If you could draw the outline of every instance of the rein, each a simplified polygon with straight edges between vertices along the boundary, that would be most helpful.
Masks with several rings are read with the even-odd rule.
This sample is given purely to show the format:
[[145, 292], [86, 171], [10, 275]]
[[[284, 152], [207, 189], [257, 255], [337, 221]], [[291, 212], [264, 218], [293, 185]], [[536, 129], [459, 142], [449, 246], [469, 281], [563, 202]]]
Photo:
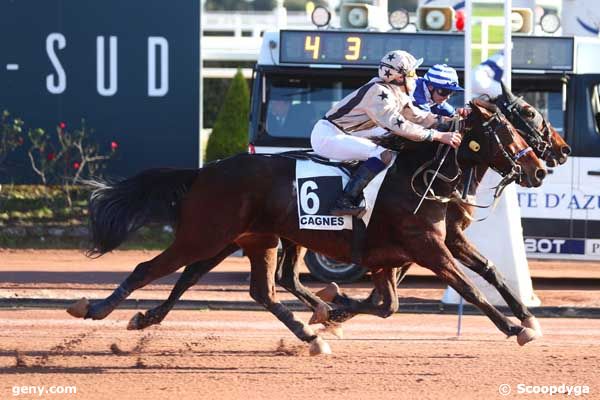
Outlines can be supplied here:
[[[411, 189], [421, 199], [414, 213], [418, 211], [419, 207], [424, 200], [429, 200], [444, 204], [452, 201], [457, 202], [462, 209], [469, 220], [478, 222], [487, 219], [496, 207], [500, 197], [507, 186], [514, 181], [518, 181], [521, 174], [521, 168], [516, 162], [534, 149], [529, 146], [512, 156], [508, 153], [502, 144], [496, 132], [502, 122], [497, 113], [493, 117], [484, 123], [485, 135], [496, 142], [498, 150], [492, 155], [494, 156], [499, 152], [509, 163], [511, 167], [510, 172], [503, 172], [492, 166], [490, 166], [493, 170], [500, 174], [503, 178], [495, 188], [492, 203], [485, 205], [470, 202], [462, 197], [458, 190], [454, 189], [453, 193], [448, 196], [444, 196], [436, 195], [431, 187], [436, 177], [447, 183], [453, 183], [463, 173], [459, 166], [457, 157], [453, 160], [457, 171], [454, 177], [449, 177], [438, 172], [441, 167], [450, 148], [449, 146], [440, 163], [435, 170], [430, 168], [434, 163], [442, 149], [443, 145], [438, 146], [436, 157], [432, 160], [426, 162], [414, 172], [411, 178]], [[484, 218], [478, 219], [473, 218], [469, 212], [463, 207], [464, 205], [484, 209], [491, 208], [490, 214]], [[423, 174], [423, 182], [427, 188], [424, 193], [420, 193], [416, 188], [414, 183], [418, 175]], [[456, 124], [463, 121], [452, 120], [451, 130], [456, 129]], [[428, 180], [428, 175], [432, 175], [432, 179]], [[509, 132], [513, 138], [512, 132]]]

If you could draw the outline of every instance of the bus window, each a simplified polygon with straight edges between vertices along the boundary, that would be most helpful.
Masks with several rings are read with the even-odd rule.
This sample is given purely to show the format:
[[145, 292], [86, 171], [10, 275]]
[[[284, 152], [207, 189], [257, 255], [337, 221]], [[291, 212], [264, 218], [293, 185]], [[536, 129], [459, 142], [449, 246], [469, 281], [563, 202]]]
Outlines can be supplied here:
[[598, 83], [592, 87], [591, 94], [591, 103], [592, 111], [594, 119], [596, 133], [600, 135], [600, 85]]
[[264, 125], [267, 134], [272, 137], [281, 138], [309, 138], [315, 123], [336, 103], [364, 83], [362, 80], [352, 79], [343, 80], [337, 79], [329, 79], [321, 77], [310, 77], [296, 78], [272, 76], [268, 79], [267, 90], [267, 102], [265, 106]]
[[558, 91], [526, 91], [527, 92], [516, 93], [521, 96], [531, 105], [543, 114], [557, 131], [560, 135], [564, 137], [564, 113], [562, 109], [562, 93]]

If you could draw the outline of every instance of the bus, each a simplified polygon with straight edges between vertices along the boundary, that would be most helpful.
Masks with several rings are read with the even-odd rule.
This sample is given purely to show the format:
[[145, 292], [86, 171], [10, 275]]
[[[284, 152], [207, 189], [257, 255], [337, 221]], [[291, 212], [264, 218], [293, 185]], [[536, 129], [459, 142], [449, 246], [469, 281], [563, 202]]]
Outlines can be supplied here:
[[[572, 152], [566, 164], [551, 170], [543, 185], [537, 189], [517, 188], [527, 255], [531, 258], [540, 258], [600, 260], [600, 39], [588, 37], [513, 36], [512, 69], [512, 90], [542, 112], [572, 147]], [[421, 77], [428, 67], [440, 62], [456, 68], [461, 78], [464, 71], [464, 35], [460, 33], [398, 32], [397, 31], [337, 30], [283, 30], [275, 32], [265, 32], [258, 60], [253, 72], [249, 137], [249, 152], [270, 153], [310, 147], [310, 134], [314, 124], [338, 101], [376, 75], [380, 57], [389, 50], [402, 49], [424, 59], [419, 71]], [[348, 265], [308, 251], [304, 259], [312, 275], [321, 280], [344, 282], [355, 280], [364, 274], [364, 269], [357, 265]], [[461, 93], [449, 99], [456, 107], [465, 103]]]

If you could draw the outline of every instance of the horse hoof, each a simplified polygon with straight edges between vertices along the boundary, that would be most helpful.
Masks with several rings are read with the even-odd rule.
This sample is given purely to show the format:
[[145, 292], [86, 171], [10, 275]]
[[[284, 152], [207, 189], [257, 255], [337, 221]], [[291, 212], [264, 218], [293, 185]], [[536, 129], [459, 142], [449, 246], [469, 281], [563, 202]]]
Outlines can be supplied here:
[[331, 348], [330, 347], [328, 343], [321, 338], [317, 337], [310, 342], [309, 353], [311, 356], [324, 355], [328, 355], [332, 354]]
[[538, 337], [539, 337], [543, 336], [542, 332], [541, 327], [536, 317], [532, 316], [525, 319], [521, 322], [521, 326], [526, 328], [530, 328], [536, 331]]
[[68, 307], [66, 311], [72, 316], [78, 318], [85, 318], [89, 310], [90, 304], [87, 298], [82, 298], [75, 303]]
[[529, 342], [536, 339], [538, 335], [536, 331], [530, 328], [523, 328], [523, 329], [517, 336], [517, 343], [521, 346], [523, 346]]
[[131, 318], [127, 326], [127, 330], [140, 330], [144, 328], [141, 323], [142, 320], [144, 316], [141, 312], [138, 312]]
[[309, 325], [321, 323], [326, 322], [329, 318], [329, 309], [327, 305], [323, 304], [319, 304], [314, 311], [309, 321]]
[[343, 328], [341, 324], [337, 323], [331, 323], [326, 325], [325, 326], [324, 331], [329, 333], [333, 335], [339, 339], [343, 339], [344, 335]]
[[326, 302], [333, 302], [334, 299], [337, 294], [338, 296], [340, 292], [339, 287], [335, 282], [331, 282], [324, 288], [317, 292], [316, 291], [316, 296], [317, 296], [322, 300]]

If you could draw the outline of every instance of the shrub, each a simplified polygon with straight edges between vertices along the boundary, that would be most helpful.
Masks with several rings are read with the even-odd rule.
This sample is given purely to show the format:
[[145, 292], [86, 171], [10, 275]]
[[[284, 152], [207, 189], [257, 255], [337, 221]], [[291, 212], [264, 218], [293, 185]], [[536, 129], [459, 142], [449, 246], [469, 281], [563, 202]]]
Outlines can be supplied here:
[[18, 147], [22, 145], [24, 141], [22, 132], [23, 122], [20, 118], [11, 118], [8, 111], [4, 110], [0, 117], [0, 170], [1, 170], [9, 154]]
[[207, 143], [206, 154], [206, 162], [228, 157], [234, 154], [247, 151], [248, 141], [248, 126], [249, 100], [249, 93], [248, 86], [240, 70], [239, 69], [232, 81], [227, 93], [222, 107], [217, 116], [212, 133]]

